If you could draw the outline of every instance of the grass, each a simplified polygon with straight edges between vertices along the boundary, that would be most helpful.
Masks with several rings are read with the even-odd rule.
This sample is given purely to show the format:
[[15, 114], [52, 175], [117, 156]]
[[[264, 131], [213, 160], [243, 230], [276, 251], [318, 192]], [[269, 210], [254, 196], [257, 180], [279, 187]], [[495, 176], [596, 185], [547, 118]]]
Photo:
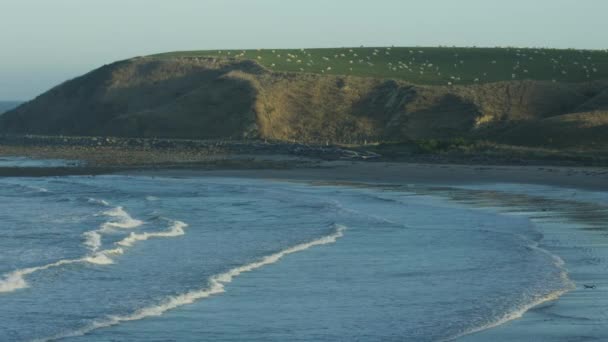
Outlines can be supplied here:
[[218, 50], [171, 52], [152, 56], [159, 58], [190, 57], [218, 57], [255, 60], [267, 68], [275, 71], [313, 73], [397, 79], [405, 80], [412, 83], [434, 85], [468, 84], [527, 79], [561, 82], [578, 82], [608, 79], [608, 50], [566, 50], [526, 48], [475, 48], [429, 47], [399, 47], [363, 48], [264, 50]]

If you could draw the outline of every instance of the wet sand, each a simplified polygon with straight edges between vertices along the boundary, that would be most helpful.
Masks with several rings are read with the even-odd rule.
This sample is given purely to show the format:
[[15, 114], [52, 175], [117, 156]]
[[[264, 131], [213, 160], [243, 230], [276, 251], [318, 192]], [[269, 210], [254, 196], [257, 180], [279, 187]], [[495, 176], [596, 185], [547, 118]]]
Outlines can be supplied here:
[[608, 168], [577, 167], [533, 166], [488, 166], [443, 164], [419, 164], [388, 162], [360, 162], [333, 161], [319, 163], [312, 167], [304, 167], [277, 169], [220, 169], [213, 170], [177, 169], [128, 171], [129, 173], [175, 177], [186, 176], [197, 176], [236, 177], [313, 181], [382, 183], [415, 184], [436, 184], [441, 185], [506, 183], [537, 184], [602, 191], [608, 191]]

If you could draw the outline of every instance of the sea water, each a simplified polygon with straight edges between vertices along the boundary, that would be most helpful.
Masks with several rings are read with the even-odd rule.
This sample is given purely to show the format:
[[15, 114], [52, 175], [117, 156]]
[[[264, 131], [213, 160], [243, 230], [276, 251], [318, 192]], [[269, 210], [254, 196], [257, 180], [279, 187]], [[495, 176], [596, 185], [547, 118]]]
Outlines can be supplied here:
[[574, 287], [562, 258], [539, 245], [543, 237], [530, 217], [506, 214], [499, 210], [479, 210], [450, 198], [451, 190], [402, 186], [372, 187], [219, 178], [116, 176], [0, 179], [0, 341], [446, 341], [507, 323], [535, 306], [557, 298]]

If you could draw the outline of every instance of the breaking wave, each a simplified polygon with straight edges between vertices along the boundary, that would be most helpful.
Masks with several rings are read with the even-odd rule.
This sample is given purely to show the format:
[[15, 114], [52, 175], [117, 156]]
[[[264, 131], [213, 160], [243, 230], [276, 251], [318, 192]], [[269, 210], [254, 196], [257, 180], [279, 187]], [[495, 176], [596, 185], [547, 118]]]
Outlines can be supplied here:
[[[541, 248], [537, 242], [532, 242], [528, 247], [548, 256], [553, 260], [553, 264], [560, 270], [560, 276], [563, 283], [564, 287], [546, 294], [538, 294], [531, 297], [529, 301], [523, 304], [511, 311], [507, 312], [491, 321], [463, 332], [444, 340], [445, 342], [455, 340], [464, 336], [473, 334], [500, 326], [509, 322], [523, 317], [523, 315], [532, 309], [543, 304], [554, 301], [558, 299], [565, 294], [575, 289], [576, 287], [575, 283], [569, 278], [568, 273], [565, 267], [565, 263], [563, 259], [545, 249]], [[522, 239], [529, 241], [530, 240], [520, 235]]]
[[181, 236], [185, 234], [184, 228], [188, 226], [186, 223], [179, 221], [174, 221], [173, 225], [169, 230], [162, 232], [152, 232], [136, 233], [132, 232], [129, 236], [118, 242], [117, 241], [117, 245], [128, 247], [133, 246], [136, 242], [141, 241], [145, 241], [151, 238], [168, 237], [174, 237]]
[[45, 342], [84, 335], [98, 329], [114, 326], [125, 322], [141, 320], [149, 317], [160, 316], [166, 312], [195, 302], [225, 292], [225, 285], [231, 283], [234, 278], [244, 273], [253, 271], [267, 265], [276, 263], [286, 256], [290, 254], [301, 252], [313, 247], [322, 245], [333, 244], [340, 238], [344, 236], [344, 232], [347, 228], [341, 225], [335, 225], [335, 231], [331, 234], [312, 241], [293, 246], [273, 254], [264, 257], [257, 261], [231, 269], [223, 273], [218, 274], [210, 278], [207, 287], [168, 298], [159, 304], [143, 308], [127, 315], [111, 315], [102, 320], [96, 321], [84, 328], [71, 332], [47, 338], [35, 340], [37, 342]]
[[114, 219], [104, 223], [101, 227], [102, 230], [110, 230], [114, 228], [123, 229], [132, 229], [141, 226], [144, 222], [140, 220], [134, 219], [129, 213], [125, 211], [123, 207], [116, 207], [112, 209], [104, 212], [102, 214], [109, 217]]
[[[126, 247], [132, 247], [137, 241], [145, 241], [151, 238], [170, 237], [177, 237], [185, 234], [184, 230], [188, 225], [181, 221], [170, 221], [170, 226], [168, 230], [163, 232], [149, 233], [132, 233], [124, 239], [115, 243], [116, 247], [112, 249], [108, 249], [99, 251], [101, 245], [101, 236], [100, 232], [108, 228], [104, 228], [106, 224], [102, 225], [102, 229], [84, 233], [85, 239], [84, 244], [91, 250], [91, 254], [81, 258], [75, 259], [65, 259], [42, 266], [20, 269], [4, 275], [0, 280], [0, 293], [12, 292], [21, 289], [27, 288], [28, 284], [25, 277], [36, 272], [71, 264], [86, 263], [98, 265], [108, 265], [113, 263], [112, 257], [124, 254]], [[117, 224], [125, 223], [122, 227], [136, 227], [144, 223], [142, 221], [134, 219], [120, 207], [118, 207], [104, 213], [109, 216], [118, 218]], [[134, 223], [129, 225], [127, 223]]]

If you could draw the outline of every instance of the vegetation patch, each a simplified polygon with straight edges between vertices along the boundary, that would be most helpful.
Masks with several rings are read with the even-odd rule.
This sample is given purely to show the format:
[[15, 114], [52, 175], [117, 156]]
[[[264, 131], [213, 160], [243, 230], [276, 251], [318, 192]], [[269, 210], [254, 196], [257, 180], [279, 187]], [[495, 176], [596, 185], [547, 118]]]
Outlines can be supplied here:
[[254, 60], [265, 67], [274, 71], [342, 75], [396, 79], [424, 85], [450, 85], [483, 83], [516, 80], [539, 80], [557, 82], [580, 82], [604, 79], [608, 79], [608, 50], [576, 50], [529, 48], [467, 48], [445, 47], [382, 47], [372, 48], [361, 47], [357, 48], [303, 49], [217, 50], [189, 51], [165, 53], [153, 56], [161, 58], [190, 57], [205, 57], [232, 58], [242, 60]]

